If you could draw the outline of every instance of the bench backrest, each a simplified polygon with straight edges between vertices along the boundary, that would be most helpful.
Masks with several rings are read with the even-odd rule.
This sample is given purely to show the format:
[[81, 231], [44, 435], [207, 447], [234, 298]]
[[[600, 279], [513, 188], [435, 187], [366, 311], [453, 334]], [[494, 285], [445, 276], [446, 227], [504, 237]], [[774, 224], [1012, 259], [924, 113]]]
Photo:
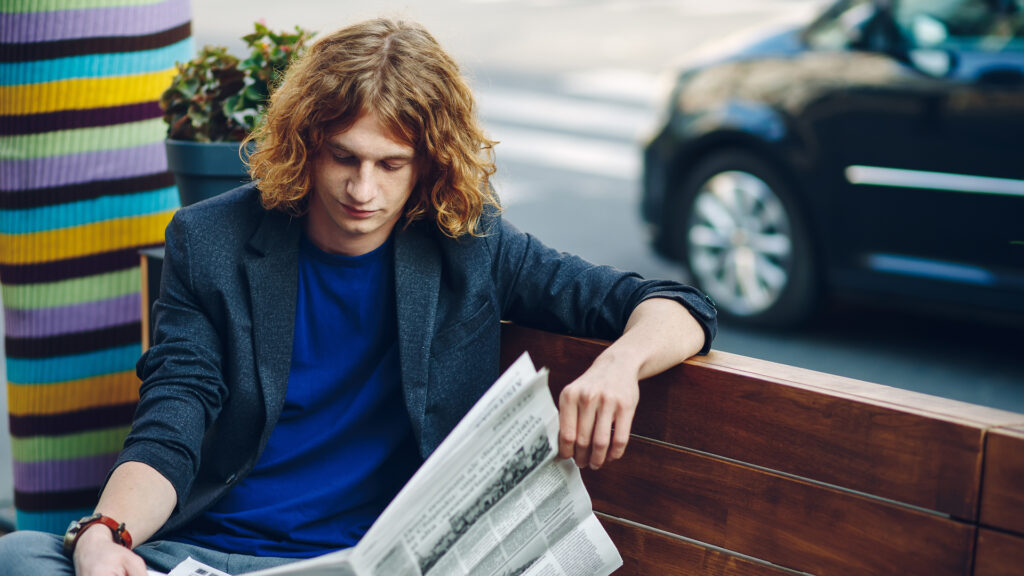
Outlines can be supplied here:
[[[624, 575], [727, 574], [888, 574], [963, 575], [1024, 574], [1024, 414], [1012, 413], [715, 351], [641, 383], [641, 399], [626, 457], [596, 472], [582, 472], [596, 511], [625, 559]], [[528, 350], [536, 365], [549, 368], [554, 396], [588, 367], [606, 343], [505, 325], [501, 352], [505, 366]]]

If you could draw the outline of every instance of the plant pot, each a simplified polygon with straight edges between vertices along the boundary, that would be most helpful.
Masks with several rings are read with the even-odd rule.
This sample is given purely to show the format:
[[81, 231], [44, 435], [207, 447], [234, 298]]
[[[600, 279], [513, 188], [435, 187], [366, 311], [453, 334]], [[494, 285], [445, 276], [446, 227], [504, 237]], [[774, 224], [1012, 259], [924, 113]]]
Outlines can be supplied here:
[[239, 156], [241, 142], [200, 142], [165, 139], [168, 168], [174, 175], [182, 206], [186, 206], [212, 197], [251, 181], [246, 169]]

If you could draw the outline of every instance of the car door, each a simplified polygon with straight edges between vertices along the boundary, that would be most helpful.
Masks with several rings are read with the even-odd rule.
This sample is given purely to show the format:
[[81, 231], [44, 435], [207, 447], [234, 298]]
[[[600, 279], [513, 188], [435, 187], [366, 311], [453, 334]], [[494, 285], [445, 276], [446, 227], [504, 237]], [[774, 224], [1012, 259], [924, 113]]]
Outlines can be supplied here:
[[1020, 307], [1020, 292], [1024, 290], [1024, 246], [1014, 242], [1024, 240], [1024, 16], [1019, 0], [904, 0], [893, 3], [894, 24], [901, 41], [891, 44], [893, 52], [861, 55], [866, 59], [889, 59], [889, 66], [874, 66], [887, 72], [848, 85], [837, 99], [842, 103], [831, 127], [847, 135], [835, 149], [843, 192], [836, 197], [834, 218], [842, 237], [840, 258], [847, 283], [870, 288], [928, 295], [985, 305]]

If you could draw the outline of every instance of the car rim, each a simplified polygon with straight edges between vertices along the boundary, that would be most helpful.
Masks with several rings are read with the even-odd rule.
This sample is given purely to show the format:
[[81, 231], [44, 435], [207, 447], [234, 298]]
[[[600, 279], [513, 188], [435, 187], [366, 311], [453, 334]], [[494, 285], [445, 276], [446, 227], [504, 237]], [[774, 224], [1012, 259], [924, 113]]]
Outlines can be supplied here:
[[728, 171], [716, 174], [702, 185], [695, 197], [688, 225], [688, 251], [690, 267], [698, 282], [724, 310], [738, 316], [751, 316], [767, 311], [777, 302], [789, 280], [792, 258], [792, 241], [790, 220], [780, 199], [763, 180], [747, 172]]

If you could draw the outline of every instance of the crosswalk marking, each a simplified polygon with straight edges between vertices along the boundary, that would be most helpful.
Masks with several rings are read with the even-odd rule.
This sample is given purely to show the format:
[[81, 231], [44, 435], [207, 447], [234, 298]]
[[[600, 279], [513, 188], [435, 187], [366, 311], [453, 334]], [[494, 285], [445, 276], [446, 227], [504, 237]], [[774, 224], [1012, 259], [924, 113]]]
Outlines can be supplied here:
[[566, 94], [596, 98], [602, 98], [643, 107], [648, 109], [660, 103], [656, 100], [671, 81], [671, 74], [667, 72], [659, 74], [636, 70], [622, 69], [598, 69], [571, 73], [565, 75], [561, 84], [562, 89]]
[[[490, 86], [476, 89], [481, 117], [490, 138], [500, 141], [496, 149], [498, 163], [508, 162], [546, 167], [617, 179], [634, 180], [639, 177], [641, 158], [639, 138], [650, 130], [656, 115], [653, 107], [637, 105], [638, 99], [622, 98], [623, 88], [611, 91], [597, 83], [588, 84], [579, 79], [601, 77], [600, 73], [568, 76], [552, 83], [552, 91], [544, 92], [516, 87]], [[651, 84], [640, 84], [646, 88]]]
[[510, 124], [528, 124], [599, 137], [627, 140], [633, 140], [640, 136], [640, 131], [652, 122], [653, 112], [649, 110], [606, 102], [567, 97], [515, 89], [478, 89], [476, 93], [484, 120]]
[[500, 125], [491, 128], [491, 137], [501, 141], [495, 150], [498, 161], [512, 161], [581, 172], [619, 179], [635, 179], [639, 176], [641, 151], [638, 145], [555, 133], [539, 130]]

